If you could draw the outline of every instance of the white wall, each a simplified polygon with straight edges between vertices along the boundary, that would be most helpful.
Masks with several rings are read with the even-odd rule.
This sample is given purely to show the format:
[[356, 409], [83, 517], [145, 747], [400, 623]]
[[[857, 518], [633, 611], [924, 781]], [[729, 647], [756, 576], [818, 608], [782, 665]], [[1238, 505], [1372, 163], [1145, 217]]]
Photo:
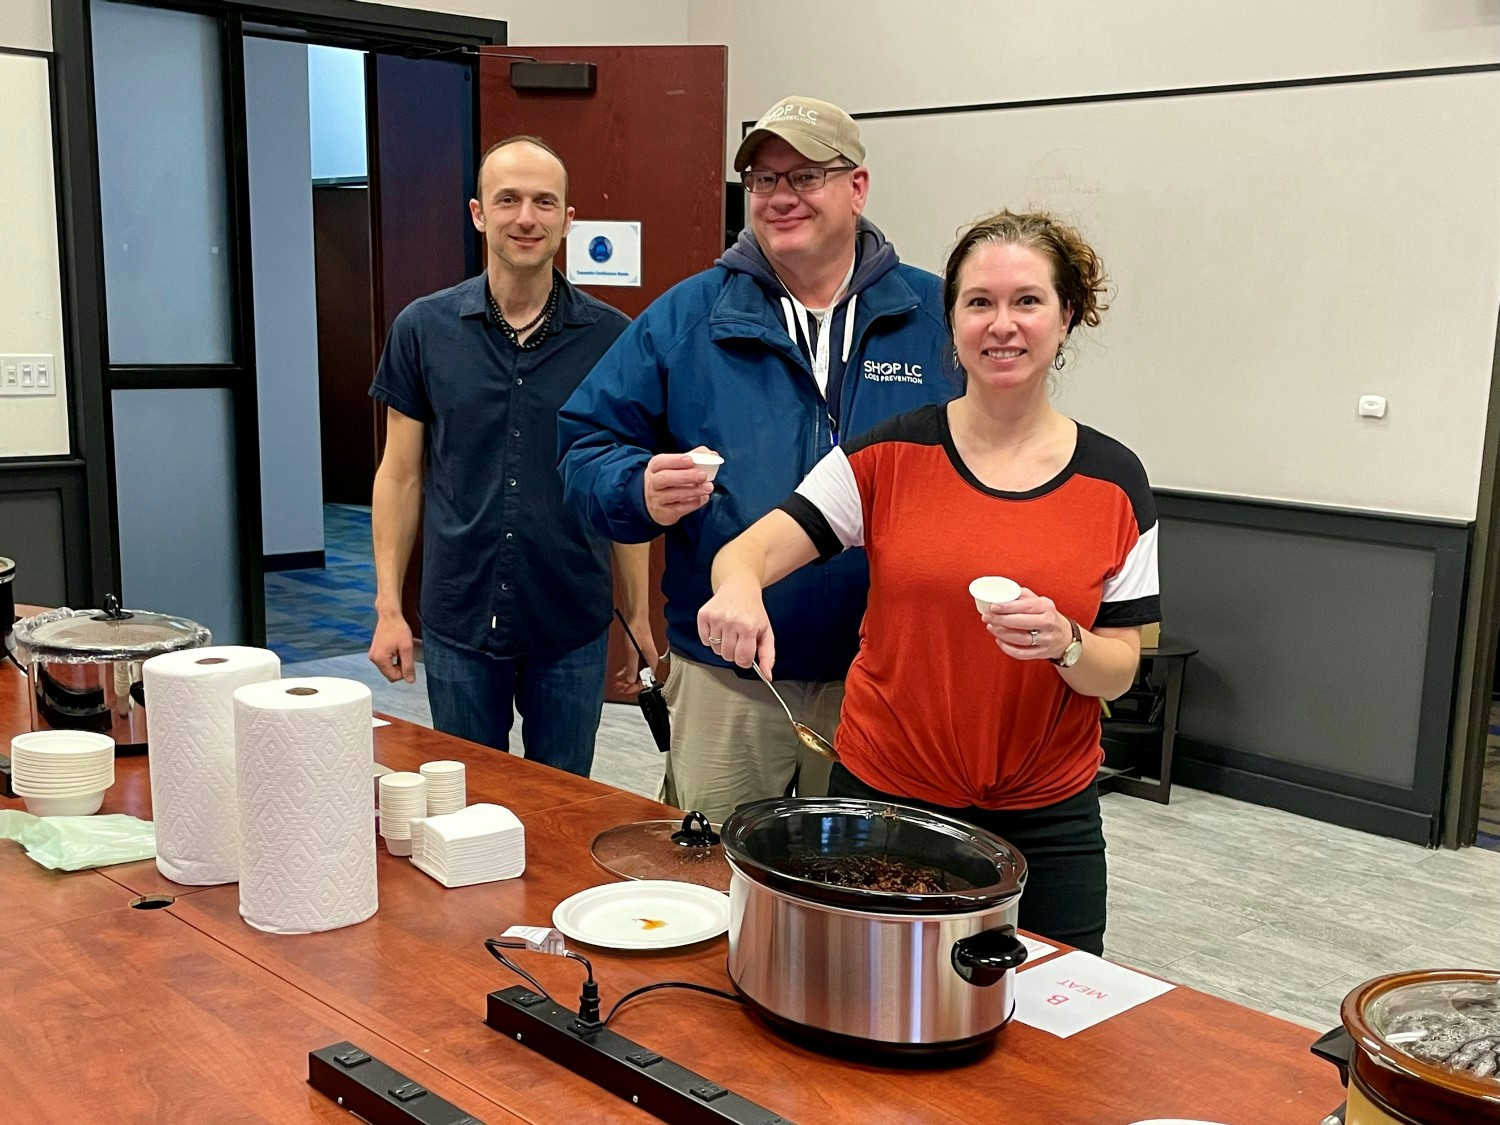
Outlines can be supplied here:
[[904, 0], [758, 0], [754, 4], [700, 0], [691, 7], [687, 41], [729, 43], [731, 135], [781, 97], [796, 92], [830, 99], [852, 112], [971, 103], [1489, 62], [1500, 60], [1500, 0], [1110, 0], [1048, 0], [1047, 4], [1008, 0], [947, 0], [918, 7]]
[[[1156, 487], [1468, 519], [1477, 496], [1500, 287], [1500, 137], [1475, 124], [1500, 118], [1500, 74], [1492, 73], [866, 121], [862, 131], [872, 149], [901, 155], [875, 163], [885, 199], [941, 199], [941, 206], [886, 206], [877, 218], [907, 261], [940, 272], [958, 225], [1002, 205], [1047, 208], [1077, 223], [1102, 255], [1114, 289], [1100, 326], [1078, 332], [1053, 398], [1059, 409], [1118, 438], [1141, 454]], [[1368, 393], [1389, 399], [1384, 419], [1359, 418], [1356, 403]], [[933, 169], [944, 170], [939, 194], [928, 192]]]
[[0, 354], [53, 355], [55, 396], [0, 398], [0, 457], [67, 455], [69, 447], [59, 253], [47, 59], [0, 52], [0, 151], [0, 293]]
[[247, 37], [245, 58], [257, 384], [260, 431], [264, 554], [269, 555], [323, 551], [321, 459], [307, 48], [300, 44]]
[[[783, 95], [803, 93], [833, 100], [853, 113], [1500, 61], [1500, 0], [1272, 0], [1252, 5], [1234, 0], [1055, 0], [1049, 3], [943, 3], [917, 9], [895, 0], [850, 3], [764, 0], [753, 5], [701, 3], [693, 7], [689, 39], [730, 43], [729, 138]], [[1392, 97], [1392, 133], [1428, 135], [1425, 158], [1392, 145], [1390, 185], [1407, 184], [1411, 222], [1440, 194], [1480, 217], [1466, 242], [1431, 249], [1450, 256], [1452, 287], [1440, 287], [1441, 314], [1418, 314], [1404, 326], [1418, 362], [1363, 366], [1360, 349], [1339, 350], [1339, 334], [1388, 306], [1414, 315], [1405, 271], [1345, 277], [1326, 326], [1284, 344], [1298, 378], [1270, 379], [1248, 391], [1266, 396], [1245, 408], [1243, 386], [1217, 387], [1205, 403], [1203, 366], [1169, 350], [1156, 362], [1130, 364], [1151, 414], [1120, 422], [1158, 486], [1470, 520], [1475, 513], [1495, 324], [1500, 245], [1484, 199], [1495, 191], [1494, 182], [1454, 183], [1444, 177], [1493, 165], [1495, 123], [1483, 107], [1451, 95], [1436, 121], [1431, 98], [1402, 99]], [[986, 131], [976, 135], [975, 114], [870, 123], [871, 219], [901, 235], [896, 245], [906, 258], [934, 266], [957, 226], [979, 210], [1030, 201], [1013, 195], [1007, 145], [1025, 115], [1061, 110], [989, 115]], [[1109, 429], [1124, 388], [1104, 382], [1103, 366], [1121, 357], [1082, 347], [1077, 366], [1064, 374], [1060, 408]], [[1371, 206], [1359, 197], [1339, 216], [1336, 193], [1369, 180], [1339, 175], [1312, 147], [1309, 161], [1280, 169], [1301, 195], [1326, 187], [1333, 212], [1322, 221], [1323, 238]], [[1302, 91], [1297, 104], [1313, 120], [1347, 120], [1350, 86]], [[1006, 169], [1007, 195], [976, 207], [974, 166], [987, 158]], [[1278, 235], [1289, 270], [1281, 300], [1317, 301], [1320, 293], [1298, 294], [1298, 236], [1290, 230]], [[1364, 390], [1385, 395], [1393, 406], [1384, 423], [1355, 418], [1354, 398]], [[1112, 107], [1120, 116], [1161, 119], [1161, 102], [1123, 102]], [[1122, 292], [1102, 332], [1125, 327], [1137, 288]], [[1274, 127], [1239, 140], [1274, 154], [1283, 140]], [[1378, 240], [1382, 224], [1401, 221], [1387, 208], [1353, 236]], [[1351, 321], [1339, 304], [1363, 294], [1369, 301]], [[931, 168], [931, 189], [923, 192], [912, 162]], [[1199, 344], [1201, 319], [1185, 337]], [[1111, 245], [1101, 239], [1099, 248], [1108, 265]]]
[[38, 51], [50, 51], [52, 47], [49, 0], [0, 0], [0, 46]]

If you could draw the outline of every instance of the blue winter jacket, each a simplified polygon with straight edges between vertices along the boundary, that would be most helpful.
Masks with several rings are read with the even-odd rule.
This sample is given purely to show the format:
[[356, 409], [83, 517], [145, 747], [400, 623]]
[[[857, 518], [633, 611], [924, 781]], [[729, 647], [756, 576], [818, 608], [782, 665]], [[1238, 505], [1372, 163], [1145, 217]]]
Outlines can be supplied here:
[[[709, 270], [678, 284], [655, 301], [609, 349], [559, 412], [560, 462], [565, 499], [596, 533], [618, 542], [644, 542], [666, 533], [665, 590], [669, 645], [700, 663], [727, 665], [698, 638], [697, 612], [711, 596], [710, 567], [717, 551], [786, 498], [835, 443], [858, 435], [893, 415], [952, 397], [958, 388], [942, 311], [941, 281], [929, 272], [898, 263], [894, 250], [872, 223], [861, 220], [856, 270], [845, 297], [830, 316], [830, 375], [838, 409], [831, 412], [815, 380], [792, 304], [749, 231]], [[851, 549], [822, 564], [805, 567], [765, 591], [765, 603], [776, 637], [777, 677], [825, 682], [843, 679], [857, 650], [869, 579], [865, 552]], [[702, 444], [724, 456], [709, 504], [663, 530], [644, 507], [644, 465], [655, 453], [687, 451]]]

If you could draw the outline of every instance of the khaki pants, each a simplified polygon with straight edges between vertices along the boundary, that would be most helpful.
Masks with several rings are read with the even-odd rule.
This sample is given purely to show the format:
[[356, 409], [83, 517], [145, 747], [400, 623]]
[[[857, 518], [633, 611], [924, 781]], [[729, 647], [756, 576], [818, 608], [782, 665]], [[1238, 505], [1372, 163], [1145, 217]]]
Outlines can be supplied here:
[[[729, 670], [695, 662], [674, 651], [664, 691], [671, 712], [671, 740], [661, 800], [686, 811], [699, 811], [718, 824], [742, 803], [785, 795], [796, 778], [796, 793], [806, 796], [826, 795], [831, 762], [802, 746], [774, 695], [756, 678], [742, 679]], [[833, 741], [844, 693], [844, 682], [775, 681], [796, 718]]]

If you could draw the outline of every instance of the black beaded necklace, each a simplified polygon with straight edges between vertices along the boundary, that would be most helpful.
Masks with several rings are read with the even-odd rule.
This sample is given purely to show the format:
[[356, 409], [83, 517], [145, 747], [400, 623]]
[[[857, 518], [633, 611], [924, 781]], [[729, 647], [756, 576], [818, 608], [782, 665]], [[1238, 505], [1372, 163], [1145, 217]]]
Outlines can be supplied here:
[[[555, 311], [558, 297], [557, 275], [553, 274], [551, 290], [542, 309], [528, 324], [519, 327], [513, 326], [507, 321], [487, 283], [486, 292], [491, 313], [496, 324], [511, 343], [521, 350], [532, 350], [539, 346], [545, 337], [551, 317]], [[523, 342], [519, 337], [534, 328], [539, 329]]]

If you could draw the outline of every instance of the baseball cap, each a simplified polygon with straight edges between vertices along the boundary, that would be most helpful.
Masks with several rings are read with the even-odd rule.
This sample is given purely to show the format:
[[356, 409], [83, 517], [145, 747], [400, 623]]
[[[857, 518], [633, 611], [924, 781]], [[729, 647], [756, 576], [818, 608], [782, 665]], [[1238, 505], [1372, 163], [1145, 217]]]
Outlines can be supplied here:
[[766, 112], [742, 141], [735, 155], [734, 165], [735, 171], [744, 171], [759, 144], [770, 136], [780, 137], [808, 159], [820, 162], [843, 156], [857, 165], [863, 163], [865, 154], [856, 123], [843, 109], [826, 101], [795, 95], [783, 99]]

